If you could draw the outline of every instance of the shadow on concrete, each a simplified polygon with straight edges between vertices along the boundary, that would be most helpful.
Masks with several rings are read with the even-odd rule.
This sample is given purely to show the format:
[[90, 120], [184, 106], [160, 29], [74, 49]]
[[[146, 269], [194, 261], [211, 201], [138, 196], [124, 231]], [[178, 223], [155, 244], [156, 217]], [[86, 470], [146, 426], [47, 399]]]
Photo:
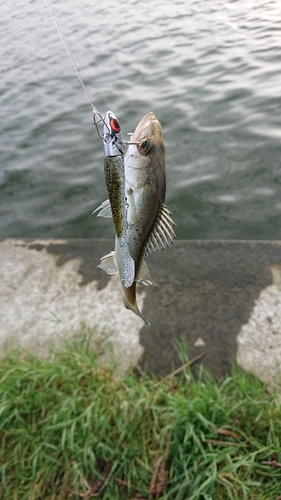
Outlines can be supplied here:
[[49, 253], [57, 257], [56, 264], [59, 267], [63, 265], [70, 260], [75, 259], [79, 259], [80, 263], [78, 273], [81, 277], [80, 286], [84, 286], [93, 281], [97, 281], [98, 285], [97, 286], [98, 290], [105, 288], [110, 278], [104, 271], [97, 267], [100, 261], [100, 258], [114, 249], [114, 242], [109, 240], [77, 239], [72, 239], [62, 242], [53, 240], [51, 243], [39, 243], [36, 241], [30, 241], [28, 248], [40, 251], [44, 249]]
[[[147, 294], [144, 302], [143, 315], [151, 321], [151, 327], [143, 327], [140, 333], [140, 342], [144, 349], [144, 355], [140, 365], [143, 368], [147, 367], [148, 373], [154, 373], [160, 376], [168, 373], [173, 365], [177, 368], [181, 363], [173, 343], [186, 337], [188, 348], [189, 360], [201, 353], [206, 353], [201, 362], [217, 377], [229, 373], [236, 355], [236, 338], [243, 324], [247, 323], [257, 299], [263, 289], [273, 283], [270, 266], [281, 262], [281, 249], [280, 242], [250, 242], [181, 241], [171, 250], [153, 255], [148, 259], [152, 275], [160, 287], [150, 287], [146, 289]], [[201, 340], [206, 344], [195, 346], [196, 342], [202, 344]]]

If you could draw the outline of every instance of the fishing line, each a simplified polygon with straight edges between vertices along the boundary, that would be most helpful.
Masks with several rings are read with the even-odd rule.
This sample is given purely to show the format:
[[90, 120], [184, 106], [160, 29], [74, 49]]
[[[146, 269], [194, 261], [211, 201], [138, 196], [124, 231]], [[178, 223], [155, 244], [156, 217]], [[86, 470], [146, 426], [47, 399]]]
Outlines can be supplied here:
[[96, 127], [98, 135], [103, 139], [104, 138], [102, 134], [100, 132], [98, 126], [101, 122], [106, 125], [103, 117], [101, 114], [93, 104], [91, 100], [88, 92], [79, 72], [72, 55], [68, 47], [60, 29], [55, 18], [54, 14], [48, 1], [49, 0], [45, 0], [46, 5], [57, 30], [65, 48], [69, 57], [71, 61], [80, 83], [84, 90], [88, 100], [92, 108], [93, 112], [94, 123]]
[[[47, 7], [60, 37], [71, 61], [74, 69], [80, 82], [81, 86], [82, 86], [93, 111], [93, 118], [96, 128], [98, 136], [105, 141], [105, 135], [101, 133], [99, 129], [99, 125], [106, 126], [109, 132], [108, 126], [105, 122], [104, 118], [102, 115], [93, 104], [91, 100], [85, 84], [84, 84], [77, 67], [73, 57], [69, 49], [60, 29], [58, 25], [48, 0], [44, 0]], [[124, 146], [131, 145], [139, 145], [142, 143], [140, 142], [123, 141]], [[132, 135], [131, 133], [127, 135]]]

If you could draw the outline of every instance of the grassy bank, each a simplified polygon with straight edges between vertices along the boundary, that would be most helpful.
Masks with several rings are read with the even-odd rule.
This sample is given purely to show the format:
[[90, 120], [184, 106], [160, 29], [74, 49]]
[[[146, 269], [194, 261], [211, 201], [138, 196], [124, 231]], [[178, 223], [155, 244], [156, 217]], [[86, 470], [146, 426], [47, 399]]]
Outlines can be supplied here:
[[248, 375], [237, 371], [217, 384], [203, 372], [195, 382], [188, 367], [177, 376], [158, 382], [143, 375], [139, 379], [131, 373], [118, 380], [113, 370], [99, 366], [97, 356], [76, 342], [53, 354], [52, 361], [43, 361], [27, 355], [14, 355], [0, 362], [0, 395], [1, 469], [2, 481], [0, 499], [90, 499], [96, 496], [108, 500], [161, 498], [177, 500], [207, 499], [221, 500], [226, 499], [281, 500], [281, 409], [273, 393], [269, 394], [263, 385]]

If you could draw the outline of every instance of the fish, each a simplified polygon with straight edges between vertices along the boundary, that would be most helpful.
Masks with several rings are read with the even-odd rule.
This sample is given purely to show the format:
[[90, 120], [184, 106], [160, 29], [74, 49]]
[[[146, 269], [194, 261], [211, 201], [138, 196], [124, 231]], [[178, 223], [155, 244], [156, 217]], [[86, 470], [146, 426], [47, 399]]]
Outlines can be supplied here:
[[125, 307], [131, 310], [144, 319], [139, 310], [136, 299], [136, 283], [141, 282], [145, 285], [156, 285], [150, 273], [147, 263], [146, 258], [150, 253], [164, 249], [174, 243], [175, 233], [173, 229], [175, 225], [170, 213], [164, 203], [166, 194], [166, 180], [165, 149], [161, 125], [154, 113], [150, 112], [142, 118], [131, 137], [131, 142], [140, 144], [129, 145], [125, 158], [125, 168], [126, 194], [128, 206], [127, 216], [128, 228], [128, 241], [129, 251], [135, 262], [135, 279], [131, 286], [123, 289]]
[[99, 211], [98, 215], [107, 218], [112, 217], [114, 224], [116, 236], [116, 243], [120, 256], [124, 264], [120, 270], [120, 279], [123, 286], [128, 287], [132, 285], [134, 279], [135, 271], [134, 261], [130, 254], [128, 249], [127, 232], [127, 207], [125, 191], [124, 147], [121, 129], [119, 121], [112, 111], [109, 111], [105, 114], [102, 135], [103, 135], [104, 157], [104, 168], [105, 180], [109, 198], [92, 213]]
[[[148, 320], [144, 318], [138, 307], [136, 296], [136, 286], [138, 281], [146, 285], [157, 285], [150, 273], [146, 260], [147, 256], [153, 252], [165, 249], [173, 244], [176, 237], [173, 227], [176, 226], [171, 213], [165, 205], [166, 184], [165, 149], [162, 133], [161, 125], [153, 112], [148, 112], [140, 121], [132, 135], [125, 158], [125, 179], [126, 219], [127, 226], [126, 233], [126, 239], [129, 253], [134, 262], [134, 278], [131, 285], [126, 286], [122, 283], [124, 305], [144, 320], [145, 324], [150, 325]], [[115, 250], [101, 259], [99, 266], [109, 274], [118, 273], [121, 277], [125, 264], [122, 257], [122, 251], [118, 239], [115, 243]]]

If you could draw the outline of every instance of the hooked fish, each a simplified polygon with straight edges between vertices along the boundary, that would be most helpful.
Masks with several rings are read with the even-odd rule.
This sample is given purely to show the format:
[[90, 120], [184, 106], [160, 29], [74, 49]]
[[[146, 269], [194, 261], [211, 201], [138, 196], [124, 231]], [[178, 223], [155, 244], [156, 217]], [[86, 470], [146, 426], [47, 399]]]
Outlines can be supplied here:
[[[100, 210], [98, 216], [109, 217], [113, 218], [116, 236], [116, 243], [121, 258], [124, 264], [119, 270], [120, 277], [123, 287], [129, 287], [134, 281], [135, 270], [134, 261], [130, 254], [128, 249], [127, 228], [127, 208], [125, 192], [124, 147], [120, 123], [114, 114], [110, 110], [105, 115], [103, 128], [104, 160], [104, 168], [105, 178], [109, 199], [102, 203], [93, 213]], [[107, 265], [107, 272], [111, 275], [109, 267]]]
[[[150, 112], [142, 118], [131, 137], [131, 144], [128, 148], [125, 158], [125, 194], [127, 210], [126, 217], [127, 226], [126, 237], [129, 252], [134, 262], [134, 278], [131, 285], [126, 286], [122, 283], [125, 307], [131, 310], [149, 324], [139, 310], [136, 298], [136, 283], [141, 282], [146, 285], [157, 285], [151, 275], [145, 259], [149, 254], [158, 250], [164, 249], [174, 243], [175, 234], [173, 228], [175, 224], [168, 209], [164, 204], [166, 191], [165, 154], [165, 149], [160, 124], [154, 113]], [[115, 250], [102, 258], [99, 266], [109, 274], [119, 273], [121, 277], [126, 262], [123, 261], [121, 248], [118, 239], [116, 239]]]

